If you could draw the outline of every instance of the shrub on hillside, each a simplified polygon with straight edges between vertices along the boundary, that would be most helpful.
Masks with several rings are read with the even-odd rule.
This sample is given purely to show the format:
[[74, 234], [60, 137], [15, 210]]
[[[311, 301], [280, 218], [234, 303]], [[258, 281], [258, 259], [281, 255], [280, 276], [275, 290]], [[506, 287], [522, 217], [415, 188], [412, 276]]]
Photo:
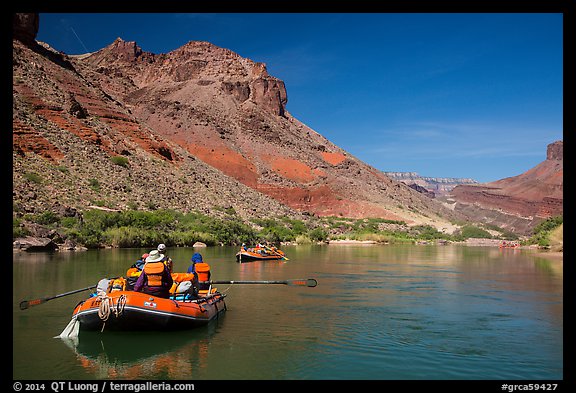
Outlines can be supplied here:
[[481, 228], [471, 225], [464, 225], [461, 229], [454, 234], [455, 240], [464, 240], [470, 238], [479, 238], [490, 239], [494, 237], [487, 231]]
[[550, 235], [552, 231], [558, 227], [563, 224], [563, 216], [555, 216], [547, 219], [541, 222], [535, 227], [533, 231], [533, 236], [526, 242], [529, 244], [536, 244], [540, 247], [544, 248], [548, 248], [551, 246], [550, 239]]
[[128, 167], [128, 158], [123, 156], [113, 156], [112, 158], [111, 156], [111, 161], [115, 164], [124, 167]]

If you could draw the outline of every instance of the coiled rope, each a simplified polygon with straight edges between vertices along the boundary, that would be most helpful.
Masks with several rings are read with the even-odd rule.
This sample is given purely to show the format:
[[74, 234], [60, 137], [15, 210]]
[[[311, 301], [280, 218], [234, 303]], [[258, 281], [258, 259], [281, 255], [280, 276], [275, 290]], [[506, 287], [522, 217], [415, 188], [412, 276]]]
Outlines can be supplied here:
[[124, 310], [127, 300], [127, 298], [125, 294], [122, 294], [118, 299], [118, 301], [116, 309], [117, 314], [115, 315], [117, 316], [121, 315]]
[[125, 294], [120, 295], [115, 306], [114, 304], [114, 299], [110, 297], [105, 294], [103, 294], [99, 296], [100, 298], [100, 303], [98, 311], [98, 314], [100, 318], [104, 323], [102, 327], [102, 331], [104, 330], [105, 324], [109, 317], [112, 311], [117, 318], [123, 313], [126, 303], [127, 299]]

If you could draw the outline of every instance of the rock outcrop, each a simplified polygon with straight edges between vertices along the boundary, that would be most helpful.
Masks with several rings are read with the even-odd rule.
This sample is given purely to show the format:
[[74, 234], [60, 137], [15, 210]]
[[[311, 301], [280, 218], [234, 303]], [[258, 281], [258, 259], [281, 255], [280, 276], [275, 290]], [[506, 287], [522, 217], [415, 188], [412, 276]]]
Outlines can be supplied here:
[[14, 13], [13, 16], [13, 23], [12, 27], [13, 31], [13, 38], [18, 40], [28, 45], [35, 45], [36, 43], [35, 39], [38, 32], [39, 26], [39, 15], [34, 13]]
[[450, 194], [450, 198], [456, 202], [455, 209], [465, 214], [472, 220], [486, 222], [505, 227], [516, 232], [528, 233], [536, 224], [546, 218], [563, 214], [563, 141], [557, 141], [547, 146], [547, 159], [535, 167], [519, 175], [503, 179], [493, 182], [476, 185], [462, 185], [454, 188]]

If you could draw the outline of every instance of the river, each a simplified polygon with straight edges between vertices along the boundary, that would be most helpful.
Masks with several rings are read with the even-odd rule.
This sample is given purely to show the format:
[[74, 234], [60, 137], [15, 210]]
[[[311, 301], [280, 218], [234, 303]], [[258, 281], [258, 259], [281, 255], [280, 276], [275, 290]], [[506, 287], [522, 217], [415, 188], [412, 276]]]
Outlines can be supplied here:
[[88, 296], [88, 292], [69, 295], [23, 310], [18, 309], [20, 301], [55, 295], [96, 284], [100, 278], [121, 275], [146, 249], [111, 249], [80, 252], [41, 253], [15, 252], [13, 258], [13, 379], [21, 380], [331, 380], [563, 380], [563, 262], [542, 257], [532, 251], [456, 245], [330, 245], [326, 246], [288, 246], [283, 248], [290, 260], [240, 263], [235, 262], [236, 247], [169, 248], [167, 253], [175, 261], [175, 271], [185, 271], [194, 252], [199, 250], [212, 268], [212, 278], [218, 280], [281, 280], [313, 277], [319, 282], [316, 288], [275, 285], [222, 284], [218, 288], [226, 294], [227, 311], [217, 320], [204, 327], [185, 332], [81, 332], [77, 343], [55, 338], [70, 320], [73, 307]]

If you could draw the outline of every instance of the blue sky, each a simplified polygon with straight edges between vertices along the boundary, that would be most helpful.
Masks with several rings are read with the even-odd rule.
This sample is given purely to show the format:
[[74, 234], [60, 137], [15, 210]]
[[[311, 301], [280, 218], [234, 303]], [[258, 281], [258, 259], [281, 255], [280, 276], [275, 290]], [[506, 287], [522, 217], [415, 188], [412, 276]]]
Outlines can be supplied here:
[[207, 41], [256, 61], [266, 63], [269, 73], [285, 82], [288, 95], [287, 109], [293, 116], [356, 157], [382, 171], [416, 172], [423, 176], [438, 177], [464, 177], [486, 182], [517, 175], [545, 160], [547, 144], [563, 139], [563, 17], [560, 13], [206, 13], [191, 14], [149, 13], [96, 14], [40, 14], [40, 28], [36, 39], [68, 54], [91, 52], [105, 47], [118, 37], [128, 41], [136, 41], [143, 50], [155, 53], [166, 53], [194, 40]]

